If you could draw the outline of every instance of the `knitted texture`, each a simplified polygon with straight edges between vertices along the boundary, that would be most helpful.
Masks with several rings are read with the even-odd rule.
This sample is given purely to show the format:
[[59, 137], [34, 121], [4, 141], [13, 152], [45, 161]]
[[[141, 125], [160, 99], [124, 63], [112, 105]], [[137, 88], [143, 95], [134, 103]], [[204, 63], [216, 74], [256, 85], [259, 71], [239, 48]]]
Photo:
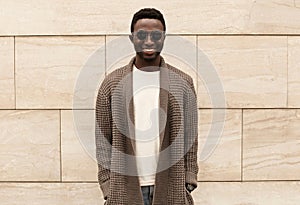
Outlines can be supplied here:
[[[160, 81], [161, 87], [159, 96], [160, 114], [159, 120], [160, 132], [160, 152], [155, 182], [153, 205], [181, 205], [194, 203], [192, 197], [185, 187], [186, 182], [197, 186], [197, 182], [198, 164], [197, 166], [198, 128], [197, 101], [192, 79], [190, 76], [166, 63], [161, 57], [161, 68]], [[135, 158], [134, 123], [132, 84], [132, 69], [135, 58], [133, 58], [129, 64], [114, 71], [105, 78], [99, 89], [96, 104], [96, 128], [95, 132], [96, 140], [96, 155], [98, 163], [98, 180], [107, 205], [143, 205], [142, 195], [138, 178]]]

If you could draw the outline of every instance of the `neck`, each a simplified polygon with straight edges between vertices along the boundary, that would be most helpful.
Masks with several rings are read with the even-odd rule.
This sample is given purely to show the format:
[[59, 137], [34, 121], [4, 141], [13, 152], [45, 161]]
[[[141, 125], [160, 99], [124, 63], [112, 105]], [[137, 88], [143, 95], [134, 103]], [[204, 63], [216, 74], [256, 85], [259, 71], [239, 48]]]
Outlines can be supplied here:
[[147, 71], [149, 72], [154, 71], [158, 71], [159, 69], [161, 59], [160, 56], [158, 56], [154, 59], [150, 61], [146, 61], [142, 59], [137, 55], [136, 56], [135, 63], [134, 63], [137, 68], [143, 71]]

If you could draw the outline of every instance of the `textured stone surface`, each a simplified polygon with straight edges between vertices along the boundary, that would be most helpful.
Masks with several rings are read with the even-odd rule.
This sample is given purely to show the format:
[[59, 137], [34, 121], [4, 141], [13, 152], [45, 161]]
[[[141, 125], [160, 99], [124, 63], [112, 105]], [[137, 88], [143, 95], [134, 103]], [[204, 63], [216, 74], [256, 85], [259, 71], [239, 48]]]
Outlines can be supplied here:
[[[199, 112], [199, 150], [198, 148], [199, 156], [199, 168], [198, 181], [237, 181], [241, 180], [241, 133], [242, 119], [241, 110], [225, 110], [219, 109], [215, 110], [209, 109], [204, 109]], [[219, 130], [218, 128], [224, 128]]]
[[43, 111], [37, 110], [33, 111], [27, 110], [14, 111], [4, 110], [0, 112], [0, 181], [56, 181], [60, 180], [60, 156], [59, 115], [59, 111], [52, 110], [54, 111], [47, 110]]
[[299, 133], [300, 119], [300, 110], [293, 109], [289, 110], [272, 109], [270, 110], [245, 110], [243, 116], [244, 116], [243, 137], [243, 180], [300, 180], [300, 137]]
[[0, 40], [0, 109], [14, 109], [15, 107], [15, 101], [14, 80], [14, 39], [11, 37], [1, 37]]
[[95, 134], [94, 110], [63, 110], [61, 114], [61, 121], [62, 153], [62, 181], [97, 181], [97, 163], [95, 157]]
[[178, 0], [168, 1], [153, 0], [150, 4], [147, 0], [134, 0], [129, 3], [125, 1], [103, 1], [91, 0], [87, 2], [78, 0], [65, 0], [63, 3], [58, 0], [45, 1], [41, 0], [33, 0], [22, 2], [15, 0], [1, 4], [3, 18], [0, 19], [0, 35], [61, 35], [112, 34], [129, 33], [129, 28], [133, 14], [140, 8], [149, 7], [155, 7], [162, 11], [165, 17], [167, 25], [167, 31], [171, 33], [183, 34], [245, 34], [249, 33], [254, 34], [299, 34], [300, 26], [299, 0], [270, 0], [260, 1], [242, 0], [238, 1], [232, 0], [206, 0], [198, 1], [192, 0], [182, 1]]
[[[200, 50], [198, 58], [199, 71], [200, 75], [204, 80], [204, 85], [208, 88], [211, 99], [207, 98], [207, 94], [204, 91], [203, 86], [198, 85], [200, 91], [198, 91], [200, 107], [222, 107], [222, 99], [217, 99], [225, 92], [226, 107], [231, 108], [250, 108], [287, 107], [287, 37], [251, 36], [215, 36], [201, 37], [198, 38], [198, 46]], [[223, 90], [218, 88], [219, 85], [223, 86]]]
[[133, 45], [130, 40], [128, 36], [110, 35], [112, 36], [106, 36], [106, 73], [110, 73], [114, 70], [120, 67], [127, 65], [131, 59], [131, 58], [135, 56], [135, 51]]
[[94, 108], [94, 100], [96, 95], [100, 77], [105, 71], [104, 37], [18, 37], [16, 40], [16, 66], [17, 108], [56, 108], [82, 108]]
[[162, 55], [167, 63], [177, 68], [186, 73], [192, 77], [194, 86], [197, 93], [197, 86], [199, 79], [198, 81], [199, 75], [198, 77], [197, 62], [197, 51], [196, 47], [197, 43], [197, 39], [196, 36], [186, 36], [174, 35], [172, 36], [167, 36], [164, 44], [164, 48], [162, 51]]
[[222, 182], [224, 183], [216, 182], [210, 182], [206, 183], [204, 182], [198, 184], [198, 187], [193, 194], [192, 194], [195, 200], [195, 205], [203, 205], [201, 204], [210, 205], [284, 205], [294, 205], [299, 203], [300, 197], [298, 193], [300, 192], [300, 182], [251, 182], [247, 183], [233, 182]]
[[300, 64], [299, 60], [300, 52], [300, 38], [298, 37], [288, 37], [288, 49], [289, 47], [288, 54], [288, 102], [288, 106], [292, 108], [300, 108]]
[[21, 205], [28, 204], [35, 205], [48, 204], [63, 205], [67, 204], [70, 205], [89, 204], [100, 205], [104, 204], [102, 195], [99, 189], [99, 185], [96, 183], [0, 183], [0, 197], [2, 205]]

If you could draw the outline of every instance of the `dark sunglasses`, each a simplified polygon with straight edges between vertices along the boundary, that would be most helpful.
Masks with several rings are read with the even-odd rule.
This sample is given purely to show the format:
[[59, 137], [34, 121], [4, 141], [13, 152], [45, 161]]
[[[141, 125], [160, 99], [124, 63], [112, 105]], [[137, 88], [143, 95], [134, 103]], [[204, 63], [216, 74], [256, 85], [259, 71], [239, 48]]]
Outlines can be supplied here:
[[148, 32], [144, 30], [140, 30], [138, 31], [133, 33], [133, 35], [135, 35], [138, 39], [142, 41], [145, 40], [146, 40], [147, 37], [150, 33], [151, 40], [153, 41], [157, 41], [161, 40], [164, 35], [164, 32], [162, 31], [157, 30], [149, 32]]

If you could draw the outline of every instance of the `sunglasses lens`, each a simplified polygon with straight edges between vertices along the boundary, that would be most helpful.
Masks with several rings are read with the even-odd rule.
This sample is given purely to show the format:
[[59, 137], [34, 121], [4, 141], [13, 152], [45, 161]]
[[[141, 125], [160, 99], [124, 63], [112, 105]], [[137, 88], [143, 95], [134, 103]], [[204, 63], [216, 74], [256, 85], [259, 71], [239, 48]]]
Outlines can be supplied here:
[[137, 34], [136, 33], [138, 39], [141, 40], [145, 40], [147, 36], [147, 32], [143, 31], [138, 31]]
[[152, 36], [152, 40], [155, 41], [159, 41], [162, 37], [162, 32], [158, 31], [153, 31], [151, 35]]

